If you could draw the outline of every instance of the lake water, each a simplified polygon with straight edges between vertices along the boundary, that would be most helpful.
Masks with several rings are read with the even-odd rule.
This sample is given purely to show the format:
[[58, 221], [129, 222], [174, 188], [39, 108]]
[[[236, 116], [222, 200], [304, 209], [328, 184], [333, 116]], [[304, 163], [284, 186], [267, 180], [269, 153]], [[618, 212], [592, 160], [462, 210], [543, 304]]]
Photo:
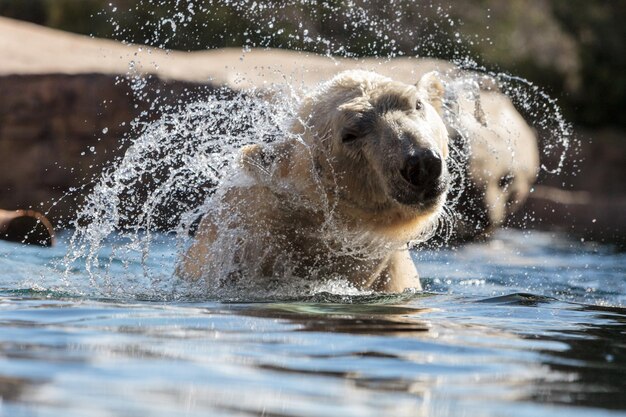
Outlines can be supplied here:
[[102, 290], [113, 283], [94, 280], [78, 266], [64, 276], [57, 264], [67, 250], [68, 235], [62, 235], [58, 247], [45, 249], [0, 243], [0, 415], [5, 416], [392, 416], [585, 416], [626, 415], [626, 254], [540, 232], [500, 231], [493, 241], [468, 245], [455, 250], [421, 251], [415, 255], [427, 292], [392, 296], [363, 293], [321, 293], [306, 299], [245, 303], [198, 299], [166, 299], [164, 282], [140, 283], [145, 268], [160, 269], [164, 277], [172, 273], [175, 256], [172, 239], [162, 235], [153, 245], [149, 260], [109, 264], [109, 274], [129, 280], [127, 293], [123, 286]]

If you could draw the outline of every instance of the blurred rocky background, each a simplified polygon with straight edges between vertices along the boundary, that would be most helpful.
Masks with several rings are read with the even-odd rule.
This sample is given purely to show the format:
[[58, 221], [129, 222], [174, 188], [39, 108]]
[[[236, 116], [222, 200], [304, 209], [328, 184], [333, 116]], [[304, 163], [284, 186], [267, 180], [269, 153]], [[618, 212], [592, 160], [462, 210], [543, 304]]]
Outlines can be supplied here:
[[[347, 46], [340, 53], [354, 57], [389, 54], [414, 55], [415, 39], [425, 39], [433, 46], [427, 50], [430, 57], [448, 59], [470, 56], [488, 69], [523, 76], [558, 100], [566, 119], [572, 123], [578, 150], [569, 156], [564, 172], [558, 175], [541, 172], [538, 184], [520, 212], [509, 220], [510, 224], [562, 230], [579, 238], [626, 244], [626, 22], [626, 0], [486, 0], [415, 2], [415, 9], [407, 9], [402, 17], [408, 28], [398, 33], [391, 42], [382, 42], [369, 31], [357, 31], [348, 23], [346, 10], [366, 10], [390, 19], [397, 19], [396, 10], [388, 0], [354, 2], [341, 1], [313, 2], [268, 2], [281, 5], [281, 16], [273, 21], [285, 31], [260, 26], [244, 8], [220, 2], [117, 0], [0, 0], [0, 16], [85, 35], [185, 51], [238, 47], [247, 44], [276, 48], [289, 47], [317, 53], [328, 53], [323, 44], [289, 36], [298, 25], [308, 28], [308, 37], [330, 39], [333, 44]], [[60, 226], [79, 202], [82, 189], [78, 188], [117, 152], [123, 151], [117, 141], [128, 130], [129, 122], [151, 107], [158, 93], [163, 103], [175, 101], [191, 86], [220, 84], [219, 80], [177, 75], [175, 71], [150, 78], [155, 97], [137, 97], [129, 84], [120, 81], [129, 61], [103, 64], [85, 59], [79, 73], [62, 66], [28, 70], [28, 65], [18, 65], [23, 56], [14, 47], [18, 32], [5, 25], [0, 41], [0, 141], [0, 208], [32, 207], [48, 211]], [[176, 26], [175, 34], [158, 26], [178, 11], [187, 15], [190, 21]], [[189, 13], [189, 3], [210, 3], [212, 20], [200, 13]], [[336, 17], [330, 25], [324, 14], [334, 7]], [[46, 35], [35, 39], [44, 54]], [[542, 163], [555, 167], [557, 161], [543, 156]], [[452, 24], [441, 24], [441, 16], [447, 16]], [[454, 42], [460, 34], [466, 42]], [[103, 56], [109, 46], [101, 44]]]

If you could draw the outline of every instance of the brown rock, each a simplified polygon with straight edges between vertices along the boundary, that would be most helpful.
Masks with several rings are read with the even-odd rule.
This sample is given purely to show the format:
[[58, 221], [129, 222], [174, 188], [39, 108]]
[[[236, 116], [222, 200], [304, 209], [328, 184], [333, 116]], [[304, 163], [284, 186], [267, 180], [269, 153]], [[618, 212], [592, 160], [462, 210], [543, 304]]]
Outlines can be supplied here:
[[[580, 141], [580, 148], [568, 161], [561, 175], [544, 175], [524, 206], [510, 221], [514, 226], [522, 224], [536, 229], [561, 231], [583, 239], [616, 244], [622, 248], [626, 248], [626, 184], [623, 179], [626, 178], [626, 133], [618, 130], [605, 129], [596, 131], [578, 131], [577, 135]], [[556, 166], [556, 160], [543, 161], [550, 167]]]
[[115, 77], [103, 74], [48, 74], [44, 75], [17, 75], [0, 77], [0, 88], [3, 98], [0, 102], [0, 203], [5, 207], [33, 207], [46, 212], [53, 222], [63, 225], [72, 217], [84, 194], [102, 168], [124, 149], [125, 144], [121, 140], [129, 131], [129, 123], [146, 109], [158, 88], [164, 92], [161, 96], [165, 104], [182, 95], [183, 90], [193, 90], [201, 87], [188, 83], [163, 81], [153, 78], [145, 102], [134, 99], [131, 89], [127, 83], [117, 83]]
[[55, 243], [54, 231], [50, 223], [46, 217], [39, 213], [31, 210], [21, 210], [9, 211], [0, 209], [0, 239], [15, 242], [44, 246], [51, 246]]

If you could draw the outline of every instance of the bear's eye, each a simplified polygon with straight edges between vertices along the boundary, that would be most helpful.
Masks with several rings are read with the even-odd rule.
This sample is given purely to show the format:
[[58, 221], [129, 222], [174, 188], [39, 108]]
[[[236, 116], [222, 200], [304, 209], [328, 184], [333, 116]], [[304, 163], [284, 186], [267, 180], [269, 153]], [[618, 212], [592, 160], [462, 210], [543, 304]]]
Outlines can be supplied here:
[[351, 132], [347, 132], [342, 135], [342, 141], [343, 143], [347, 143], [355, 141], [358, 137], [355, 133]]
[[514, 176], [510, 173], [505, 175], [500, 178], [498, 183], [499, 187], [503, 189], [507, 187], [513, 182], [514, 178]]
[[416, 102], [415, 107], [416, 110], [420, 110], [424, 107], [423, 106], [422, 102], [418, 99]]

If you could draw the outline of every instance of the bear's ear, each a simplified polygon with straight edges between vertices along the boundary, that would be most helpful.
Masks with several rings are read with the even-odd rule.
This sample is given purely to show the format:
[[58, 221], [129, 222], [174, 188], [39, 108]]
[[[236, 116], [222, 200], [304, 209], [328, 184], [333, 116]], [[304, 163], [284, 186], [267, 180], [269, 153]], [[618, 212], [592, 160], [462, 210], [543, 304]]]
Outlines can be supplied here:
[[418, 90], [421, 96], [431, 104], [439, 114], [443, 114], [443, 104], [445, 89], [441, 80], [437, 72], [434, 70], [423, 75], [417, 84]]
[[240, 152], [240, 164], [248, 174], [258, 181], [266, 181], [273, 177], [282, 177], [286, 176], [289, 169], [289, 165], [291, 145], [289, 141], [269, 144], [255, 144], [244, 146]]

